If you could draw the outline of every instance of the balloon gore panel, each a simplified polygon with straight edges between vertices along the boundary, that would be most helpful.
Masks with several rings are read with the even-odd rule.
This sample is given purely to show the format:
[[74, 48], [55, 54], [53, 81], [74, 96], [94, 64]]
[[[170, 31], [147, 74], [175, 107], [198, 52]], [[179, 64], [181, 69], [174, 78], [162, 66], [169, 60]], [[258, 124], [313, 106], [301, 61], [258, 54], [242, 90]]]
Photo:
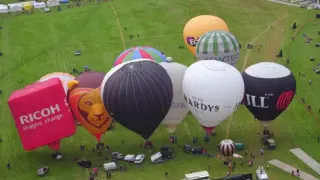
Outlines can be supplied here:
[[31, 150], [60, 140], [65, 137], [72, 136], [76, 131], [76, 126], [71, 111], [67, 102], [65, 92], [62, 84], [59, 78], [53, 78], [46, 81], [33, 84], [24, 88], [25, 89], [18, 90], [12, 93], [8, 101], [10, 109], [20, 136], [21, 141], [25, 150]]
[[105, 87], [103, 84], [103, 100], [104, 104], [111, 116], [121, 124], [146, 139], [148, 139], [159, 125], [166, 115], [170, 108], [173, 96], [172, 81], [164, 68], [156, 62], [145, 60], [147, 61], [134, 61], [126, 64], [112, 74], [106, 82]]
[[243, 77], [245, 85], [245, 94], [243, 102], [249, 110], [255, 117], [261, 121], [271, 121], [278, 117], [289, 105], [293, 99], [296, 91], [296, 81], [292, 73], [286, 77], [278, 78], [270, 78], [272, 79], [265, 78], [261, 78], [253, 77], [244, 72]]

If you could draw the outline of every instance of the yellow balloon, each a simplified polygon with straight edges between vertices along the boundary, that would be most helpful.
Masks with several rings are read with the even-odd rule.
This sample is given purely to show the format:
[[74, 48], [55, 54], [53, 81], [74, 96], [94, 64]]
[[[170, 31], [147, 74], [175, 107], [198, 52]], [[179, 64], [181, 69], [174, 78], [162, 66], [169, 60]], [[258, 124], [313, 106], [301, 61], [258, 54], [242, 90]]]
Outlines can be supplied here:
[[229, 31], [229, 29], [225, 21], [220, 18], [216, 16], [208, 15], [200, 15], [189, 20], [186, 24], [184, 28], [183, 33], [184, 41], [187, 47], [191, 52], [194, 55], [196, 55], [195, 50], [197, 41], [201, 35], [205, 34], [207, 32], [214, 30], [220, 30]]

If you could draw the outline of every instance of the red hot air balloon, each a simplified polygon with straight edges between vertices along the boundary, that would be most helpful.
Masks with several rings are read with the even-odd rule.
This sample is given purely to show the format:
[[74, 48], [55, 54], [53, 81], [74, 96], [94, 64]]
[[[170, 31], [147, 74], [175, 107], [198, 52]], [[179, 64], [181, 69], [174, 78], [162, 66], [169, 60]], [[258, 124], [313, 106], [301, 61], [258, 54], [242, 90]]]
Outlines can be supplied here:
[[74, 135], [76, 131], [76, 125], [65, 94], [64, 88], [59, 78], [53, 78], [46, 81], [33, 84], [24, 88], [25, 89], [18, 90], [12, 93], [8, 101], [10, 109], [20, 136], [21, 141], [25, 150], [30, 150], [47, 145], [53, 149], [58, 150], [60, 146], [60, 139]]
[[296, 81], [293, 75], [290, 70], [283, 66], [279, 64], [271, 62], [263, 62], [261, 63], [255, 64], [247, 68], [243, 73], [243, 77], [245, 85], [245, 95], [243, 101], [246, 106], [253, 115], [262, 122], [266, 122], [271, 121], [277, 118], [289, 105], [293, 99], [296, 91]]
[[173, 94], [173, 90], [171, 78], [163, 67], [156, 62], [148, 60], [141, 59], [121, 64], [115, 67], [108, 72], [104, 79], [101, 87], [102, 99], [107, 110], [114, 119], [125, 127], [140, 135], [145, 139], [148, 139], [160, 124], [165, 117], [169, 110], [172, 102]]

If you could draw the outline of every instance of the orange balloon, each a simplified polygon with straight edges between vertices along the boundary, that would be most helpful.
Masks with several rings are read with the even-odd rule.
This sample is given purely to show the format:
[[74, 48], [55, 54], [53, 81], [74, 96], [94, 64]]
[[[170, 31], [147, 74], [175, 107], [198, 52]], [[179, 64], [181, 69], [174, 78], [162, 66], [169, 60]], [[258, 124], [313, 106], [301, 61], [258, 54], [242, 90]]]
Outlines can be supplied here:
[[95, 135], [99, 142], [101, 135], [107, 131], [110, 126], [112, 122], [112, 118], [111, 117], [102, 103], [100, 90], [99, 88], [95, 89], [89, 88], [75, 88], [70, 91], [68, 99], [71, 108], [75, 116], [80, 124], [88, 130], [91, 134]]
[[183, 33], [184, 41], [187, 47], [195, 57], [196, 53], [195, 50], [197, 41], [201, 36], [207, 32], [214, 30], [220, 30], [229, 31], [229, 29], [225, 21], [220, 18], [216, 16], [208, 15], [200, 15], [189, 20], [186, 24], [184, 28]]

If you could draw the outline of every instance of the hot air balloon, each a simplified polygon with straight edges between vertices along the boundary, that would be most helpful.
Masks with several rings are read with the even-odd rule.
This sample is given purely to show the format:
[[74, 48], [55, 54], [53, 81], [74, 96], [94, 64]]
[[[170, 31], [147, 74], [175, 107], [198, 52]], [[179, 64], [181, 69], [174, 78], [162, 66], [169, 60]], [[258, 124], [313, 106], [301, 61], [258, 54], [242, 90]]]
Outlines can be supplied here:
[[273, 120], [277, 118], [289, 105], [293, 99], [296, 91], [296, 82], [295, 78], [288, 68], [287, 68], [282, 65], [272, 62], [262, 62], [253, 65], [249, 67], [244, 71], [242, 75], [244, 80], [245, 86], [245, 95], [243, 100], [245, 105], [248, 109], [256, 118], [262, 122], [268, 122]]
[[105, 77], [101, 87], [102, 96], [103, 102], [107, 110], [114, 119], [128, 129], [140, 135], [147, 140], [160, 124], [165, 117], [169, 110], [172, 102], [173, 92], [172, 82], [169, 75], [163, 67], [156, 62], [144, 59], [141, 59], [130, 62], [126, 62], [111, 69]]
[[50, 73], [40, 78], [41, 79], [37, 82], [42, 82], [52, 78], [58, 77], [62, 82], [66, 95], [68, 91], [68, 85], [67, 87], [68, 82], [69, 82], [75, 79], [76, 78], [72, 75], [68, 73], [58, 72], [53, 72], [55, 73]]
[[207, 133], [211, 133], [213, 129], [223, 121], [237, 109], [243, 99], [244, 91], [244, 83], [241, 74], [237, 69], [230, 65], [220, 61], [208, 60], [206, 61], [198, 61], [192, 64], [186, 71], [183, 82], [183, 87], [184, 99], [192, 113], [205, 129]]
[[186, 66], [175, 62], [163, 62], [159, 64], [166, 70], [170, 77], [173, 85], [173, 98], [172, 103], [170, 109], [168, 113], [162, 122], [166, 127], [169, 132], [169, 133], [173, 133], [175, 130], [178, 124], [180, 124], [188, 113], [190, 111], [189, 110], [184, 101], [183, 93], [182, 88], [182, 84], [184, 75], [187, 68]]
[[220, 30], [215, 30], [217, 31], [212, 31], [208, 32], [201, 36], [199, 40], [197, 41], [196, 50], [196, 56], [198, 60], [216, 60], [224, 62], [234, 66], [238, 60], [240, 55], [240, 50], [238, 42], [236, 38], [229, 32], [224, 31]]
[[28, 86], [20, 90], [14, 91], [9, 98], [8, 103], [17, 128], [20, 136], [21, 141], [25, 150], [31, 150], [47, 145], [57, 151], [60, 147], [60, 139], [74, 135], [76, 131], [76, 125], [68, 103], [66, 99], [66, 95], [62, 84], [60, 78], [51, 78], [45, 81], [36, 83]]
[[199, 37], [208, 32], [214, 30], [220, 30], [229, 31], [228, 27], [224, 20], [216, 16], [208, 15], [200, 15], [189, 20], [186, 24], [183, 31], [183, 35], [185, 43], [187, 47], [193, 55], [196, 55], [196, 50], [195, 48]]
[[166, 56], [165, 56], [158, 50], [154, 48], [146, 46], [136, 46], [138, 47], [134, 47], [127, 50], [122, 53], [117, 57], [115, 62], [114, 65], [115, 66], [124, 62], [130, 61], [138, 59], [146, 59], [153, 60], [159, 63], [162, 62], [166, 62]]
[[91, 71], [87, 71], [76, 77], [75, 80], [69, 82], [68, 85], [69, 89], [68, 98], [72, 111], [74, 115], [80, 124], [88, 131], [96, 137], [97, 141], [101, 141], [101, 136], [107, 131], [112, 122], [112, 120], [105, 108], [101, 100], [100, 86], [105, 74], [103, 73]]
[[226, 140], [222, 140], [219, 145], [219, 149], [221, 154], [227, 158], [231, 158], [233, 155], [235, 151], [235, 144], [232, 140], [228, 139], [224, 139]]

